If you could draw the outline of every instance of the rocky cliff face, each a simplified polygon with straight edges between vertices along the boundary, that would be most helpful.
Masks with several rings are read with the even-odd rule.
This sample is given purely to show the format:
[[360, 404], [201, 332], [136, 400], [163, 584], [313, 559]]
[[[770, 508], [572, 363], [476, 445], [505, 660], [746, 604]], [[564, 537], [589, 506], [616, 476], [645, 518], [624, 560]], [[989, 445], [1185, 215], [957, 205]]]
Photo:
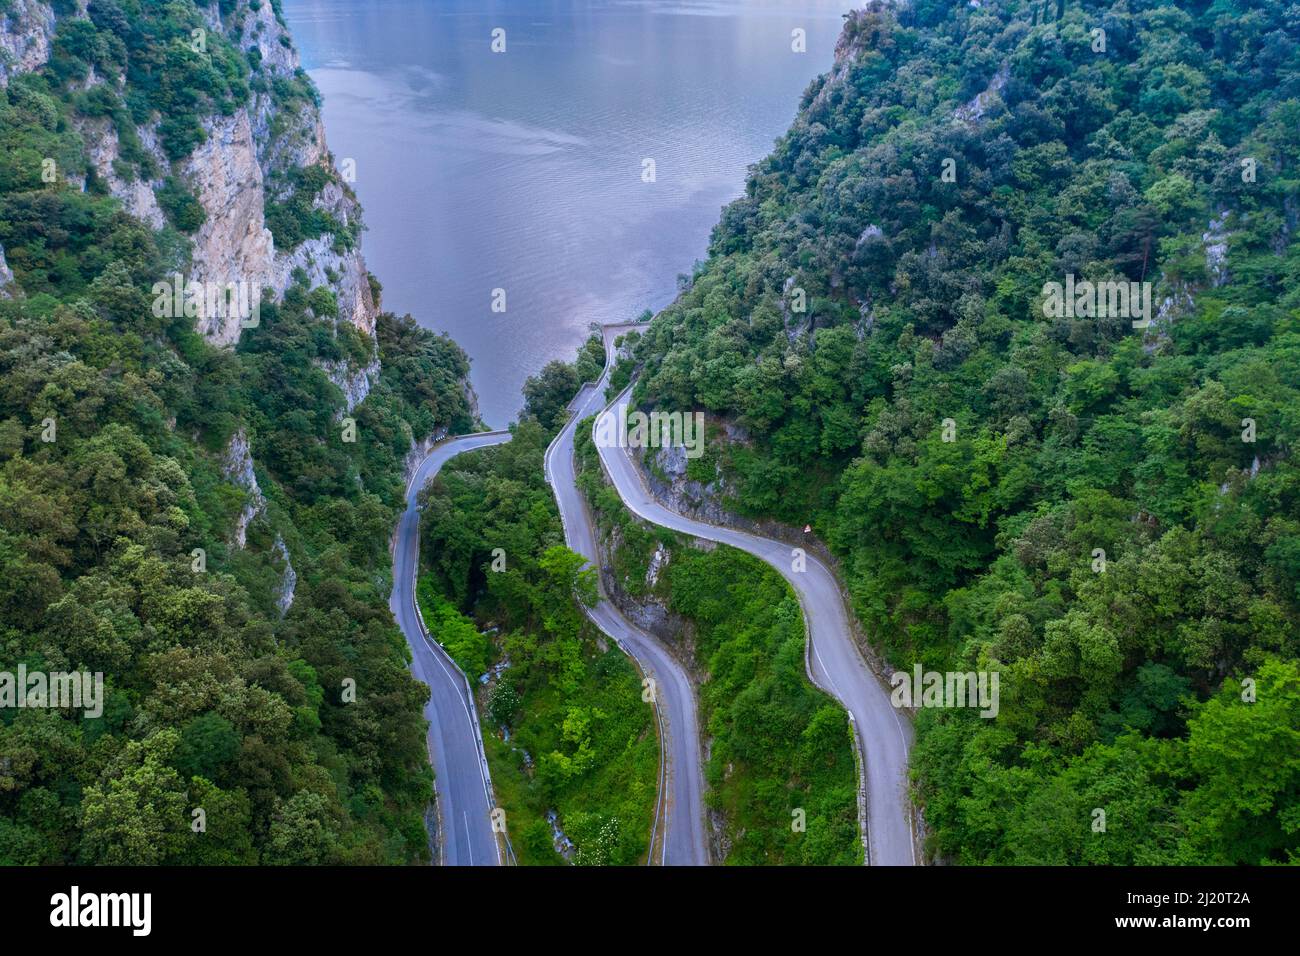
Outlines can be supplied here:
[[[234, 116], [214, 119], [204, 124], [207, 138], [183, 164], [185, 179], [192, 187], [207, 216], [193, 240], [191, 277], [202, 282], [246, 282], [255, 288], [273, 287], [275, 249], [271, 232], [265, 227], [263, 177], [253, 146], [252, 132], [247, 109], [240, 109]], [[239, 315], [205, 316], [199, 321], [199, 331], [213, 343], [224, 346], [235, 344], [242, 329]]]
[[431, 435], [421, 440], [412, 439], [411, 447], [404, 460], [404, 474], [405, 482], [409, 485], [420, 465], [437, 443], [442, 441], [448, 437], [448, 429], [440, 428]]
[[[209, 116], [203, 124], [206, 139], [188, 156], [173, 165], [158, 146], [155, 121], [136, 129], [143, 146], [153, 157], [159, 170], [170, 170], [197, 198], [207, 218], [193, 237], [189, 279], [215, 283], [241, 282], [269, 290], [280, 298], [301, 269], [312, 287], [330, 286], [340, 304], [340, 316], [368, 336], [373, 336], [377, 309], [363, 257], [353, 243], [340, 243], [334, 234], [314, 237], [289, 248], [278, 248], [265, 220], [267, 198], [276, 199], [290, 173], [306, 167], [333, 168], [318, 107], [309, 96], [285, 97], [276, 90], [288, 82], [301, 83], [300, 61], [285, 27], [269, 2], [261, 2], [255, 10], [243, 4], [223, 17], [218, 6], [199, 7], [209, 29], [221, 33], [254, 61], [249, 102], [230, 116]], [[164, 180], [123, 180], [115, 166], [121, 155], [118, 133], [108, 118], [84, 117], [75, 124], [84, 141], [88, 163], [127, 212], [158, 229], [166, 223], [155, 193]], [[16, 75], [46, 65], [59, 21], [51, 4], [37, 0], [10, 0], [8, 12], [0, 17], [0, 88]], [[361, 209], [351, 192], [332, 171], [329, 182], [310, 200], [313, 208], [324, 210], [344, 229], [356, 229]], [[213, 344], [233, 347], [242, 332], [239, 315], [201, 317], [198, 330]], [[71, 18], [86, 18], [86, 0], [78, 0]], [[69, 181], [84, 190], [85, 177], [75, 176]], [[105, 82], [91, 74], [87, 87]]]
[[[146, 182], [136, 179], [128, 181], [119, 176], [115, 166], [121, 154], [118, 132], [108, 117], [78, 118], [74, 123], [85, 144], [87, 160], [98, 178], [103, 181], [113, 196], [121, 201], [127, 213], [147, 223], [154, 229], [161, 229], [167, 221], [158, 203], [154, 189], [162, 185], [161, 180]], [[157, 145], [155, 137], [151, 142], [161, 169], [166, 161]]]
[[[329, 160], [323, 123], [316, 107], [309, 103], [295, 105], [291, 115], [277, 105], [269, 91], [254, 91], [250, 113], [258, 150], [258, 160], [264, 171], [314, 165]], [[302, 64], [286, 30], [267, 2], [256, 11], [246, 11], [246, 17], [240, 26], [244, 49], [255, 47], [260, 58], [260, 72], [271, 78], [289, 79], [296, 75]]]
[[[56, 17], [50, 6], [37, 0], [11, 0], [8, 10], [0, 16], [0, 89], [6, 87], [13, 76], [38, 69], [48, 61], [51, 41], [56, 29]], [[0, 247], [0, 299], [22, 294], [14, 283], [14, 276], [4, 256], [3, 247]]]
[[[249, 104], [233, 116], [214, 119], [208, 128], [209, 139], [185, 161], [185, 177], [204, 209], [207, 219], [194, 240], [193, 277], [201, 281], [244, 281], [272, 289], [278, 298], [290, 286], [295, 269], [306, 272], [310, 285], [332, 287], [340, 306], [340, 315], [365, 334], [372, 337], [377, 313], [363, 257], [356, 248], [339, 251], [333, 234], [312, 238], [290, 249], [277, 248], [265, 221], [264, 211], [271, 182], [280, 180], [292, 170], [331, 163], [320, 113], [314, 103], [298, 101], [283, 109], [271, 91], [276, 81], [293, 79], [300, 73], [300, 60], [284, 27], [268, 2], [256, 9], [241, 8], [222, 21], [210, 10], [213, 25], [244, 50], [256, 49], [264, 88], [255, 88]], [[329, 182], [312, 201], [313, 208], [325, 209], [345, 228], [360, 219], [360, 208], [354, 197], [336, 179]], [[203, 333], [222, 346], [235, 343], [241, 333], [237, 316], [211, 320]]]
[[[119, 129], [109, 117], [78, 116], [72, 122], [84, 145], [86, 165], [128, 213], [157, 230], [168, 224], [158, 193], [170, 177], [194, 195], [203, 211], [204, 221], [191, 236], [187, 279], [216, 284], [241, 283], [254, 295], [263, 288], [278, 298], [305, 275], [309, 288], [329, 287], [339, 304], [339, 317], [373, 340], [378, 307], [364, 260], [357, 246], [361, 211], [356, 198], [333, 167], [317, 102], [286, 29], [269, 0], [256, 5], [241, 3], [224, 15], [218, 3], [196, 5], [209, 33], [218, 33], [245, 53], [251, 66], [248, 101], [228, 115], [211, 115], [202, 120], [204, 139], [189, 155], [173, 162], [160, 146], [158, 115], [134, 129], [143, 150], [152, 160], [151, 180], [131, 176], [130, 164], [121, 163], [123, 150]], [[56, 14], [53, 4], [42, 0], [8, 0], [0, 21], [0, 89], [21, 73], [39, 70], [48, 63], [60, 19], [87, 19], [87, 0], [71, 0], [67, 14]], [[285, 248], [278, 247], [267, 221], [267, 203], [296, 199], [304, 169], [313, 169], [312, 184], [324, 183], [309, 200], [311, 209], [323, 211], [343, 235], [316, 235]], [[240, 428], [226, 450], [221, 464], [228, 480], [247, 494], [231, 534], [234, 545], [245, 548], [249, 524], [266, 510], [266, 502], [258, 485], [247, 434]], [[378, 349], [372, 346], [372, 358], [363, 363], [338, 362], [322, 370], [344, 392], [340, 414], [349, 413], [366, 398], [379, 376]], [[196, 328], [214, 345], [233, 348], [244, 331], [244, 315], [200, 315]], [[273, 552], [284, 569], [276, 600], [283, 614], [292, 602], [296, 578], [284, 539], [277, 533]], [[0, 297], [22, 295], [0, 247]], [[67, 178], [75, 188], [87, 189], [86, 177], [79, 172]], [[85, 89], [108, 82], [93, 72], [83, 83]]]
[[273, 547], [273, 552], [277, 559], [284, 564], [280, 583], [276, 590], [275, 601], [280, 614], [284, 616], [292, 605], [295, 594], [297, 579], [297, 574], [291, 562], [288, 549], [281, 535], [277, 533]]
[[228, 481], [245, 491], [247, 497], [236, 520], [234, 532], [234, 542], [241, 549], [246, 546], [247, 529], [251, 522], [265, 510], [266, 502], [257, 480], [246, 432], [241, 428], [230, 440], [223, 459], [223, 473]]
[[37, 0], [11, 0], [8, 11], [0, 17], [0, 87], [5, 87], [13, 76], [38, 69], [48, 61], [51, 43], [56, 27], [56, 15], [50, 6]]
[[4, 256], [3, 246], [0, 246], [0, 297], [9, 297], [11, 293], [10, 285], [13, 281], [14, 277], [10, 269]]
[[373, 297], [364, 260], [358, 252], [339, 254], [332, 249], [332, 237], [326, 236], [304, 241], [290, 253], [277, 256], [274, 261], [274, 271], [271, 285], [281, 294], [290, 285], [292, 273], [301, 268], [307, 275], [311, 286], [329, 285], [335, 293], [339, 306], [339, 315], [368, 336], [373, 336], [378, 309]]
[[377, 357], [368, 365], [358, 368], [346, 362], [317, 362], [318, 366], [325, 372], [330, 381], [342, 391], [344, 398], [343, 414], [349, 413], [366, 398], [379, 376], [380, 366]]
[[[691, 479], [687, 473], [688, 460], [685, 447], [667, 445], [656, 449], [642, 451], [642, 471], [656, 496], [670, 508], [714, 524], [728, 524], [731, 516], [723, 504], [724, 500], [735, 492], [720, 473], [712, 482], [705, 483]], [[745, 438], [741, 432], [729, 423], [721, 422], [727, 441], [737, 442]], [[648, 468], [646, 458], [651, 463]]]

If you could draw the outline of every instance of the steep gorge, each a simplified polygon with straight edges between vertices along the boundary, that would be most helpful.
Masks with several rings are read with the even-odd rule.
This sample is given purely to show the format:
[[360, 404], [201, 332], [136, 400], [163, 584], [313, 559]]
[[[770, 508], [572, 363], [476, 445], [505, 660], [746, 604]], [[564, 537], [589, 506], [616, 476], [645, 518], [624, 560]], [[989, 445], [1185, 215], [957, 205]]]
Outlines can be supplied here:
[[[317, 100], [273, 1], [163, 2], [152, 0], [5, 0], [0, 7], [0, 499], [10, 505], [0, 519], [0, 664], [103, 672], [108, 695], [102, 720], [58, 710], [4, 711], [0, 733], [0, 862], [235, 863], [393, 863], [428, 859], [422, 818], [431, 790], [420, 705], [427, 692], [407, 671], [405, 645], [385, 606], [390, 581], [389, 536], [403, 502], [405, 457], [430, 435], [471, 429], [476, 423], [466, 357], [452, 342], [379, 310], [378, 288], [359, 251], [360, 207], [328, 151]], [[252, 316], [206, 307], [176, 310], [159, 288], [238, 286], [262, 295]], [[190, 826], [200, 808], [209, 828]]]

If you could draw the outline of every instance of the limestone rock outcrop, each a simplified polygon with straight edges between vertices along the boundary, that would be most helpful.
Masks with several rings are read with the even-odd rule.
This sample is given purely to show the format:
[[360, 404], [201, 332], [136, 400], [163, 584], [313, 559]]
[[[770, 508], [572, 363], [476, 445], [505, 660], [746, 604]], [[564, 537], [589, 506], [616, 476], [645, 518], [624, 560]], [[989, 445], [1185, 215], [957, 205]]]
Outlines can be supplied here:
[[154, 229], [161, 229], [167, 222], [155, 195], [155, 188], [161, 185], [161, 181], [147, 182], [138, 179], [124, 180], [118, 173], [114, 164], [120, 159], [120, 146], [118, 133], [109, 117], [79, 118], [73, 121], [85, 144], [87, 158], [99, 179], [103, 181], [112, 195], [121, 201], [126, 212], [148, 224]]
[[0, 297], [10, 297], [14, 291], [8, 287], [14, 281], [14, 276], [12, 271], [8, 265], [4, 255], [4, 250], [2, 245], [0, 245]]
[[56, 15], [49, 5], [38, 0], [11, 0], [8, 11], [0, 16], [0, 88], [4, 88], [15, 75], [40, 69], [49, 59], [51, 43], [56, 29]]
[[[246, 282], [252, 287], [274, 287], [274, 244], [270, 230], [265, 227], [262, 171], [257, 161], [247, 109], [240, 109], [233, 116], [216, 118], [205, 123], [206, 140], [184, 162], [184, 175], [206, 213], [205, 221], [193, 238], [191, 278], [201, 282]], [[199, 320], [198, 330], [212, 343], [228, 347], [238, 341], [241, 330], [240, 315], [205, 316]]]
[[245, 491], [247, 497], [236, 520], [234, 543], [242, 549], [246, 546], [248, 525], [265, 510], [266, 502], [257, 480], [246, 432], [241, 428], [232, 436], [223, 458], [223, 473], [230, 482]]
[[[335, 236], [328, 234], [303, 241], [291, 249], [277, 248], [265, 219], [266, 204], [293, 170], [331, 162], [320, 112], [312, 101], [295, 99], [281, 106], [268, 88], [255, 87], [248, 105], [231, 116], [214, 118], [204, 127], [209, 137], [184, 161], [184, 177], [205, 211], [206, 221], [194, 239], [192, 278], [205, 282], [241, 281], [272, 289], [278, 299], [291, 284], [296, 269], [305, 272], [312, 287], [329, 286], [339, 301], [340, 316], [368, 336], [373, 336], [377, 309], [363, 257], [357, 247], [340, 248]], [[299, 58], [271, 5], [263, 3], [256, 11], [241, 7], [221, 26], [232, 40], [246, 50], [257, 50], [258, 74], [271, 81], [295, 79], [301, 71]], [[350, 191], [333, 179], [312, 199], [312, 205], [329, 213], [345, 229], [359, 220], [360, 208]], [[237, 342], [241, 331], [238, 317], [207, 317], [199, 329], [213, 343], [227, 347]]]

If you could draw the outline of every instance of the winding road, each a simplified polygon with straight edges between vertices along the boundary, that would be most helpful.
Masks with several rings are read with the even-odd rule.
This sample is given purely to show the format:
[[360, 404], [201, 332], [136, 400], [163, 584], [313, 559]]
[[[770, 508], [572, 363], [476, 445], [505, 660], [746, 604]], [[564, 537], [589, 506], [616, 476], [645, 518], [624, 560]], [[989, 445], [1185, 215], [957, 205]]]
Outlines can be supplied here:
[[[790, 582], [802, 606], [809, 636], [808, 672], [813, 682], [838, 700], [847, 709], [865, 774], [859, 788], [865, 788], [867, 862], [876, 865], [913, 865], [917, 863], [907, 782], [908, 756], [912, 741], [912, 725], [892, 706], [888, 691], [869, 669], [852, 637], [847, 609], [835, 575], [812, 555], [806, 555], [806, 570], [795, 571], [791, 546], [745, 532], [694, 520], [667, 508], [652, 495], [625, 447], [599, 447], [606, 472], [626, 507], [643, 520], [692, 536], [734, 546], [767, 562]], [[624, 329], [606, 327], [607, 373], [613, 361], [612, 341]], [[605, 414], [619, 415], [619, 405], [627, 405], [630, 388], [617, 397]]]
[[490, 816], [495, 805], [475, 705], [468, 678], [426, 630], [416, 604], [415, 584], [419, 563], [419, 492], [447, 461], [465, 451], [501, 444], [510, 440], [510, 432], [485, 432], [456, 437], [437, 444], [420, 464], [407, 488], [406, 507], [394, 535], [393, 582], [389, 605], [412, 651], [412, 673], [430, 688], [431, 696], [424, 713], [429, 722], [426, 747], [435, 772], [442, 864], [447, 865], [501, 865], [502, 850]]
[[[666, 507], [652, 495], [626, 447], [597, 447], [606, 473], [627, 508], [643, 520], [692, 536], [736, 547], [764, 560], [790, 582], [802, 606], [809, 636], [806, 666], [811, 680], [838, 700], [848, 712], [861, 764], [860, 811], [867, 862], [876, 865], [915, 865], [917, 861], [906, 779], [913, 730], [892, 705], [887, 690], [869, 669], [852, 637], [847, 608], [834, 574], [812, 554], [804, 556], [803, 569], [796, 572], [793, 551], [787, 544], [689, 518]], [[510, 441], [509, 432], [488, 432], [457, 437], [436, 445], [414, 474], [394, 543], [394, 586], [389, 605], [411, 648], [413, 674], [430, 687], [428, 749], [436, 774], [443, 863], [453, 865], [499, 865], [503, 854], [490, 817], [495, 805], [470, 682], [425, 630], [415, 602], [419, 526], [418, 493], [445, 463], [459, 453]], [[668, 865], [707, 865], [710, 861], [704, 810], [702, 760], [695, 693], [685, 669], [663, 643], [625, 619], [602, 591], [597, 605], [586, 611], [599, 628], [636, 659], [644, 674], [654, 680], [662, 751], [659, 799], [651, 842], [651, 861]], [[603, 396], [615, 359], [614, 339], [632, 326], [605, 326], [606, 365], [598, 382], [586, 384], [570, 404], [571, 416], [545, 453], [545, 472], [557, 499], [568, 546], [595, 566], [598, 562], [594, 522], [577, 483], [573, 441], [578, 423], [596, 413], [615, 414], [628, 403], [629, 388], [607, 408]]]
[[[645, 675], [654, 680], [662, 752], [660, 798], [651, 845], [652, 857], [658, 848], [656, 862], [666, 865], [708, 865], [709, 845], [704, 816], [702, 759], [694, 688], [683, 666], [659, 640], [632, 624], [611, 603], [602, 590], [598, 604], [587, 612], [598, 627], [636, 660]], [[545, 458], [546, 476], [556, 496], [569, 548], [585, 557], [593, 567], [598, 565], [595, 529], [587, 504], [575, 481], [574, 439], [577, 423], [605, 407], [603, 396], [614, 361], [612, 326], [606, 326], [606, 367], [597, 383], [585, 385], [570, 405], [572, 416], [548, 448]]]

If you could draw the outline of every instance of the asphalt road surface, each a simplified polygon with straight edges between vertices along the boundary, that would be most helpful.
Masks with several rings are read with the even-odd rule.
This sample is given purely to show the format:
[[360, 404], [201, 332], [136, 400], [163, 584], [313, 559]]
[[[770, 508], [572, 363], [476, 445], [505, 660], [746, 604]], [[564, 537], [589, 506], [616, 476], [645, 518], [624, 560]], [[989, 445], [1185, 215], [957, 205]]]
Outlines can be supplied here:
[[[870, 672], [852, 638], [846, 607], [834, 575], [812, 555], [805, 556], [804, 570], [796, 571], [791, 546], [738, 530], [697, 521], [668, 509], [651, 495], [626, 448], [601, 447], [601, 459], [625, 506], [644, 520], [699, 538], [731, 545], [759, 557], [780, 572], [793, 586], [802, 606], [809, 633], [808, 671], [812, 680], [846, 706], [858, 742], [864, 773], [868, 859], [873, 865], [915, 865], [911, 810], [906, 791], [907, 761], [912, 739], [911, 724], [892, 707], [886, 687]], [[438, 644], [424, 634], [414, 603], [415, 572], [418, 565], [418, 493], [446, 461], [462, 452], [509, 441], [508, 432], [467, 435], [439, 444], [422, 463], [408, 489], [407, 508], [399, 524], [394, 549], [394, 590], [389, 604], [413, 652], [412, 672], [430, 687], [428, 749], [436, 774], [444, 865], [496, 865], [502, 862], [500, 845], [492, 827], [491, 785], [469, 682]], [[588, 611], [594, 622], [636, 660], [645, 674], [654, 680], [664, 754], [652, 862], [674, 865], [705, 865], [710, 862], [703, 806], [703, 780], [696, 700], [684, 668], [659, 640], [633, 625], [601, 593], [599, 604]], [[571, 404], [572, 416], [546, 453], [545, 468], [557, 499], [569, 547], [596, 564], [596, 539], [591, 514], [575, 483], [574, 436], [578, 422], [604, 408], [603, 395], [613, 363], [613, 340], [625, 327], [605, 327], [607, 366], [599, 382], [585, 387]], [[624, 392], [610, 409], [628, 400]]]
[[[813, 682], [836, 698], [848, 710], [865, 768], [866, 816], [868, 862], [874, 865], [916, 865], [910, 804], [907, 794], [907, 767], [912, 738], [911, 723], [892, 706], [887, 689], [868, 668], [853, 640], [846, 607], [834, 575], [812, 555], [806, 555], [806, 570], [795, 572], [793, 550], [788, 544], [694, 520], [669, 509], [653, 497], [625, 447], [601, 447], [600, 453], [607, 472], [626, 507], [643, 520], [700, 538], [731, 545], [758, 557], [780, 572], [793, 587], [802, 606], [810, 638], [808, 669]], [[618, 415], [618, 405], [628, 403], [626, 391], [613, 402], [610, 413]]]
[[509, 432], [491, 432], [456, 437], [436, 445], [420, 465], [407, 490], [407, 507], [398, 524], [394, 547], [394, 584], [389, 605], [412, 651], [412, 673], [430, 688], [432, 694], [424, 712], [430, 723], [427, 738], [428, 753], [434, 769], [440, 825], [441, 858], [444, 865], [501, 865], [501, 849], [490, 818], [494, 805], [478, 720], [468, 680], [439, 644], [425, 633], [415, 603], [415, 583], [418, 566], [419, 532], [418, 494], [448, 460], [463, 452], [510, 441]]
[[[615, 608], [602, 592], [599, 603], [588, 612], [595, 623], [637, 661], [645, 675], [654, 680], [664, 757], [661, 761], [660, 809], [655, 823], [658, 850], [651, 862], [673, 865], [708, 865], [709, 845], [704, 817], [702, 759], [694, 690], [684, 668], [659, 640], [634, 625]], [[606, 328], [607, 361], [604, 373], [595, 385], [585, 387], [569, 406], [574, 413], [546, 453], [546, 473], [557, 498], [568, 546], [595, 566], [597, 559], [595, 531], [585, 499], [575, 484], [574, 433], [578, 422], [604, 408], [603, 395], [613, 363], [613, 334]]]

